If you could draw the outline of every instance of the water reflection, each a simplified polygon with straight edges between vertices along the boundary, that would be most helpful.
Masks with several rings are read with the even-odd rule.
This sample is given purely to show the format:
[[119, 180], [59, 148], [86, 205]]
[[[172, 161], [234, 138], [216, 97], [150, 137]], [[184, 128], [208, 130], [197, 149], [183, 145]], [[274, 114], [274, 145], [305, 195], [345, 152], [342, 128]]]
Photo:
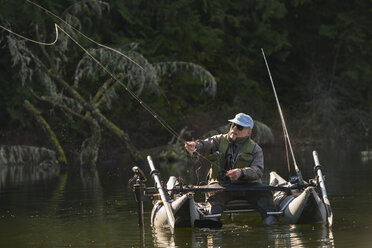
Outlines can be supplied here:
[[[64, 173], [54, 173], [46, 174], [45, 178], [35, 176], [41, 169], [37, 167], [30, 171], [30, 165], [27, 169], [17, 166], [17, 170], [24, 169], [23, 173], [12, 173], [12, 177], [7, 176], [13, 167], [2, 167], [6, 179], [4, 186], [0, 191], [0, 247], [128, 247], [128, 243], [136, 247], [146, 247], [147, 245], [141, 245], [137, 235], [133, 235], [137, 232], [136, 212], [129, 206], [133, 199], [131, 193], [126, 191], [125, 178], [122, 172], [113, 171], [109, 173], [109, 167], [102, 170], [96, 168], [86, 169], [71, 169]], [[26, 174], [33, 171], [36, 173]]]
[[155, 247], [170, 247], [172, 248], [177, 247], [175, 241], [174, 237], [168, 229], [157, 228], [153, 228], [152, 231], [153, 242]]
[[48, 180], [58, 177], [60, 173], [60, 167], [47, 161], [40, 164], [0, 164], [0, 190], [8, 184], [10, 184], [13, 186], [18, 186], [27, 184], [31, 184]]
[[360, 152], [361, 160], [364, 163], [369, 163], [367, 162], [372, 161], [372, 150], [364, 150]]
[[[0, 166], [0, 247], [170, 247], [322, 247], [347, 247], [370, 247], [372, 240], [370, 233], [372, 218], [372, 182], [370, 178], [372, 171], [372, 161], [362, 163], [359, 152], [352, 153], [348, 150], [335, 150], [318, 151], [321, 163], [324, 167], [330, 199], [335, 218], [332, 229], [320, 224], [306, 225], [281, 225], [274, 227], [267, 227], [252, 223], [250, 214], [235, 215], [233, 221], [226, 221], [221, 229], [179, 228], [173, 236], [168, 230], [151, 229], [149, 217], [152, 206], [151, 202], [145, 202], [145, 225], [143, 230], [139, 229], [136, 205], [133, 194], [127, 187], [127, 181], [132, 175], [130, 169], [131, 163], [107, 164], [89, 170], [71, 169], [64, 174], [59, 173], [59, 168], [48, 168], [14, 165], [6, 167]], [[311, 150], [298, 155], [299, 165], [305, 177], [313, 176]], [[265, 151], [266, 167], [267, 172], [283, 167], [275, 153], [270, 151]], [[162, 179], [166, 179], [166, 174], [162, 172]], [[182, 171], [177, 176], [187, 172]], [[280, 175], [286, 176], [285, 171]], [[171, 173], [179, 173], [175, 170]]]
[[281, 225], [273, 227], [255, 226], [241, 226], [231, 225], [218, 229], [212, 229], [206, 228], [202, 229], [180, 228], [175, 231], [175, 235], [171, 235], [170, 230], [158, 228], [152, 228], [152, 236], [154, 240], [154, 247], [206, 247], [210, 248], [221, 247], [228, 245], [228, 247], [240, 247], [245, 246], [244, 243], [249, 242], [249, 247], [331, 247], [335, 247], [332, 229], [322, 224], [316, 224], [314, 225]]
[[271, 240], [273, 244], [272, 247], [334, 247], [334, 241], [332, 229], [325, 225], [321, 224], [314, 225], [287, 225], [279, 227], [270, 231], [269, 234], [269, 240]]

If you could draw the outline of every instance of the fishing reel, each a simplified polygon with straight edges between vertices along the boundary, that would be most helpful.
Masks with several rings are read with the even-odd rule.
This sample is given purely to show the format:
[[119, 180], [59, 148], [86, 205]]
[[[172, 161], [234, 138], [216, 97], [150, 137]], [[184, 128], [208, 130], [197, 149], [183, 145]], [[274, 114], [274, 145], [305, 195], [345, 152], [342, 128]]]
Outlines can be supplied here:
[[293, 184], [297, 184], [298, 182], [299, 181], [297, 176], [292, 176], [289, 178], [289, 182], [293, 185]]
[[191, 157], [193, 161], [194, 159], [194, 162], [198, 162], [200, 157], [199, 154], [196, 149], [195, 150], [192, 154]]
[[147, 181], [147, 178], [144, 173], [138, 166], [134, 166], [132, 169], [132, 170], [135, 174], [135, 176], [139, 181], [143, 182], [143, 183]]
[[302, 189], [308, 187], [309, 185], [310, 184], [306, 182], [302, 179], [302, 175], [300, 174], [301, 175], [293, 176], [289, 177], [289, 180], [288, 180], [291, 185], [295, 185], [298, 189]]
[[223, 185], [230, 184], [231, 182], [230, 177], [229, 177], [226, 175], [227, 171], [225, 170], [221, 170], [218, 172], [218, 176], [217, 178], [219, 182], [219, 184]]
[[145, 182], [147, 182], [147, 178], [144, 173], [138, 166], [134, 166], [133, 168], [132, 166], [132, 171], [134, 172], [134, 176], [130, 179], [128, 181], [128, 187], [129, 189], [133, 189], [134, 192], [135, 190], [135, 188], [141, 185], [144, 185]]

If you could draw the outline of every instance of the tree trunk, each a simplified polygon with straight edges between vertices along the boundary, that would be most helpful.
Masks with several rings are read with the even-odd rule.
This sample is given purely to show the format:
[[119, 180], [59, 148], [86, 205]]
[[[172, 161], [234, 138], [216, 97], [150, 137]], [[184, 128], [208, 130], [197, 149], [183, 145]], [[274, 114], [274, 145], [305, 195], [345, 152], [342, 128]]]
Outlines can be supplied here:
[[96, 162], [98, 158], [98, 153], [101, 140], [101, 132], [100, 127], [98, 123], [95, 119], [90, 116], [89, 112], [85, 117], [85, 119], [88, 123], [90, 127], [91, 133], [91, 137], [90, 137], [83, 141], [82, 146], [81, 144], [80, 164], [83, 166], [92, 166], [96, 165]]
[[27, 100], [24, 100], [24, 105], [29, 112], [31, 112], [39, 124], [47, 133], [52, 144], [57, 152], [57, 154], [59, 162], [63, 163], [63, 164], [67, 165], [67, 159], [65, 155], [64, 151], [59, 142], [54, 132], [50, 126], [37, 109]]

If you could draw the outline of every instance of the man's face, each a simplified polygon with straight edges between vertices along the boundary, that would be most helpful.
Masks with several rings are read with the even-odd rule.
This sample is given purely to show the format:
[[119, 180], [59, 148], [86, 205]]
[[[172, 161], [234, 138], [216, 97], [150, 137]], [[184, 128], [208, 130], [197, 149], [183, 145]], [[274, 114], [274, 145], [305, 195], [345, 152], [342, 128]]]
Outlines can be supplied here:
[[238, 138], [242, 138], [250, 136], [251, 132], [251, 129], [248, 127], [243, 127], [234, 123], [233, 122], [228, 133], [228, 137], [229, 136], [231, 140], [235, 141], [237, 137]]

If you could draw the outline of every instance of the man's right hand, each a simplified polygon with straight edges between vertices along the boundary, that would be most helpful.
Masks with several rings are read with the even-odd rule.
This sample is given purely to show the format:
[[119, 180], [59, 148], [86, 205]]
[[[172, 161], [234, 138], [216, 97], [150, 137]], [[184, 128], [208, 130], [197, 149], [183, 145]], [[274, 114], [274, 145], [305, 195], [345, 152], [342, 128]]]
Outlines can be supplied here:
[[193, 141], [187, 141], [189, 142], [185, 142], [185, 148], [190, 154], [194, 154], [193, 153], [196, 149], [196, 143]]

